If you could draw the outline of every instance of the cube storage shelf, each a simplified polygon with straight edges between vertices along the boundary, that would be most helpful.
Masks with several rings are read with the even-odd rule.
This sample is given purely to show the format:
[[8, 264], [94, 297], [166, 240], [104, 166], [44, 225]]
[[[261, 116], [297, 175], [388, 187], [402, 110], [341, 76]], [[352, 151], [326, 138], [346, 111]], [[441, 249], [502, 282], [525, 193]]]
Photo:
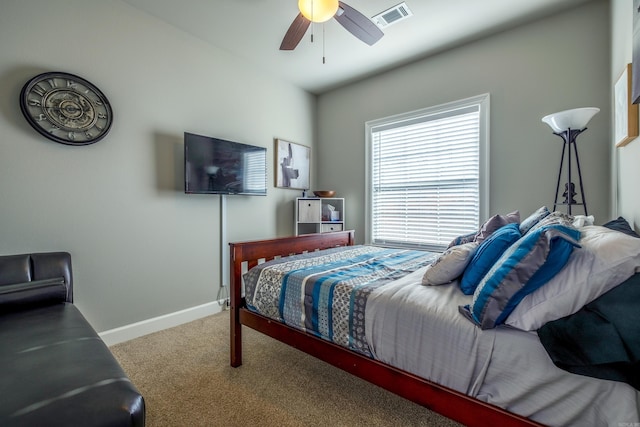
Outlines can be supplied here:
[[313, 197], [309, 198], [297, 198], [295, 205], [295, 235], [321, 233], [345, 230], [344, 218], [345, 210], [345, 205], [344, 198], [324, 198]]

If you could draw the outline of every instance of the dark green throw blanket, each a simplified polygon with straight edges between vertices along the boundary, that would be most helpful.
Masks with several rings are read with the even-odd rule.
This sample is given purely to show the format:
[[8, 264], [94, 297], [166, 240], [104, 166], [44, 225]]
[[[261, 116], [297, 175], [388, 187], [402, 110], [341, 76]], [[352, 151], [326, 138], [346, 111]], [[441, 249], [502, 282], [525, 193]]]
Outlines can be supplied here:
[[539, 338], [556, 366], [570, 372], [587, 376], [625, 382], [640, 390], [640, 272], [585, 306], [575, 314], [548, 323], [538, 330]]

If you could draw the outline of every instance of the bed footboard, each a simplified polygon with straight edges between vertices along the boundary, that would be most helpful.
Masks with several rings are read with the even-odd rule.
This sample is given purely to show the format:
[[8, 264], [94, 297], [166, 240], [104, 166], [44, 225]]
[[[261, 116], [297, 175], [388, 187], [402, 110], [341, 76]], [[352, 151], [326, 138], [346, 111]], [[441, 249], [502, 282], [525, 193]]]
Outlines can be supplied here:
[[265, 240], [234, 243], [230, 243], [230, 311], [230, 332], [231, 338], [230, 347], [231, 367], [239, 367], [242, 363], [242, 341], [240, 315], [240, 311], [244, 306], [244, 301], [242, 297], [242, 284], [243, 264], [248, 270], [260, 262], [271, 260], [275, 258], [335, 247], [354, 245], [354, 230], [347, 231], [305, 235]]

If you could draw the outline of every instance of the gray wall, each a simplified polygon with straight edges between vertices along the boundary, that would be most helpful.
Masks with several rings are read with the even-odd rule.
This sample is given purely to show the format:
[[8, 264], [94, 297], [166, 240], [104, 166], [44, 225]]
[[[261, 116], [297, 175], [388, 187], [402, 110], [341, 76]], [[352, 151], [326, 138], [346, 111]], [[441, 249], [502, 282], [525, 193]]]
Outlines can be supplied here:
[[[312, 166], [314, 188], [332, 188], [347, 199], [347, 224], [364, 237], [364, 122], [373, 119], [483, 93], [491, 92], [491, 212], [503, 212], [516, 208], [527, 212], [552, 201], [561, 143], [539, 119], [545, 114], [579, 106], [597, 106], [602, 109], [579, 139], [589, 205], [599, 221], [607, 220], [610, 189], [610, 70], [608, 2], [597, 1], [571, 11], [482, 40], [320, 96], [316, 107], [316, 97], [268, 76], [239, 60], [118, 1], [48, 0], [2, 0], [0, 23], [0, 254], [67, 249], [73, 254], [77, 304], [99, 332], [217, 300], [219, 292], [220, 238], [219, 197], [184, 196], [182, 188], [182, 132], [191, 131], [268, 147], [268, 160], [273, 158], [273, 138], [278, 137], [312, 146], [317, 164]], [[110, 134], [96, 145], [70, 148], [44, 139], [31, 129], [19, 112], [18, 97], [22, 85], [37, 73], [54, 70], [71, 72], [87, 78], [104, 91], [114, 106], [115, 122]], [[228, 240], [265, 238], [292, 234], [294, 191], [273, 188], [273, 163], [269, 160], [268, 197], [228, 197]], [[614, 0], [615, 9], [625, 6], [632, 0]], [[637, 150], [633, 142], [625, 150]]]
[[[616, 149], [611, 141], [612, 158], [612, 167], [614, 171], [612, 175], [613, 203], [618, 215], [622, 215], [634, 225], [637, 231], [640, 223], [640, 197], [638, 197], [638, 184], [640, 180], [640, 144], [637, 139], [624, 146]], [[627, 64], [632, 62], [633, 8], [633, 0], [612, 0], [611, 5], [611, 52], [610, 84], [612, 88]], [[609, 140], [613, 141], [613, 128]]]
[[[119, 1], [75, 0], [2, 0], [0, 11], [0, 235], [0, 254], [55, 250], [71, 251], [74, 263], [76, 303], [99, 332], [213, 301], [218, 298], [220, 279], [220, 213], [218, 196], [195, 196], [183, 194], [182, 137], [184, 130], [268, 147], [268, 197], [228, 196], [228, 240], [241, 240], [289, 235], [293, 232], [293, 200], [299, 192], [273, 188], [273, 138], [279, 137], [313, 146], [315, 97], [297, 88], [264, 75], [257, 69]], [[56, 70], [79, 74], [98, 86], [113, 103], [115, 121], [106, 139], [87, 147], [69, 147], [46, 140], [30, 127], [20, 113], [18, 99], [22, 85], [37, 73]]]
[[578, 138], [579, 151], [589, 211], [601, 223], [609, 220], [610, 174], [609, 156], [610, 124], [609, 9], [607, 1], [595, 1], [563, 13], [486, 38], [319, 96], [318, 107], [319, 187], [337, 190], [338, 196], [346, 198], [346, 220], [349, 228], [355, 228], [358, 242], [364, 239], [365, 185], [362, 179], [365, 173], [364, 125], [366, 121], [487, 93], [491, 94], [490, 159], [490, 214], [505, 213], [519, 208], [524, 216], [544, 204], [552, 206], [562, 146], [562, 142], [541, 119], [545, 115], [570, 108], [595, 106], [601, 109], [588, 125], [589, 129]]

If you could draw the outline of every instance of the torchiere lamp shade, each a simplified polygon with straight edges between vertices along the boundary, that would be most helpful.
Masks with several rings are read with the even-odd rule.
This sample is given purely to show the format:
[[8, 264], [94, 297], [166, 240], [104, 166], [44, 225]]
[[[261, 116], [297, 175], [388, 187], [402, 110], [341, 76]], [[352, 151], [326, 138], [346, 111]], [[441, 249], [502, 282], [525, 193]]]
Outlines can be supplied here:
[[570, 129], [583, 129], [595, 114], [601, 110], [595, 107], [585, 107], [562, 111], [548, 115], [542, 118], [542, 121], [548, 124], [554, 132], [558, 133]]

